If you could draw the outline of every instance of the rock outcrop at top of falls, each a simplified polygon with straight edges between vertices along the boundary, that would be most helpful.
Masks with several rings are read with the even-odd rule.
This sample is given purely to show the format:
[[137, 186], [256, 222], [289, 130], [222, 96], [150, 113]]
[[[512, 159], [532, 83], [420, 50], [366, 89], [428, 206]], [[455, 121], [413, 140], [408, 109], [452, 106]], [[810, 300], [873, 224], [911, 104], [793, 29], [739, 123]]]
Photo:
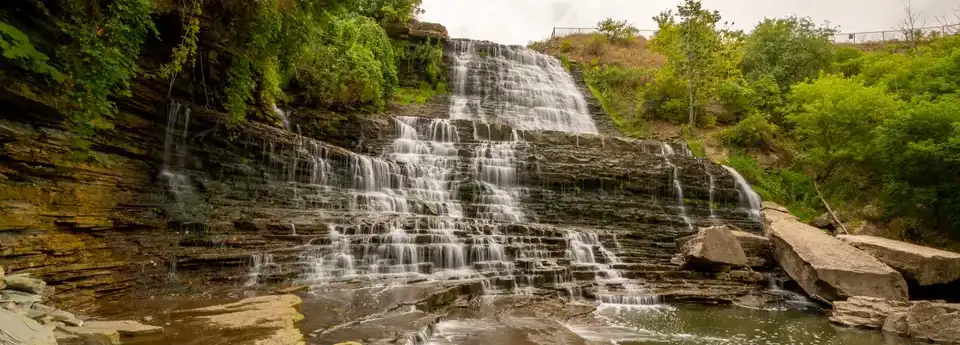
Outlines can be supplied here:
[[843, 300], [855, 296], [863, 296], [874, 297], [897, 301], [904, 301], [908, 299], [907, 284], [900, 273], [879, 261], [867, 253], [851, 246], [818, 229], [798, 221], [796, 217], [775, 209], [769, 208], [763, 211], [767, 233], [771, 240], [773, 251], [773, 256], [790, 277], [797, 281], [806, 293], [831, 301]]
[[[168, 85], [146, 81], [134, 86], [134, 98], [120, 100], [115, 128], [92, 139], [91, 152], [98, 161], [79, 164], [69, 158], [70, 138], [55, 109], [8, 92], [0, 92], [0, 104], [13, 115], [0, 121], [0, 137], [5, 155], [0, 171], [0, 264], [14, 272], [28, 272], [57, 288], [56, 305], [67, 308], [129, 291], [136, 283], [149, 287], [167, 286], [167, 282], [258, 286], [265, 283], [295, 280], [304, 284], [348, 280], [413, 280], [429, 278], [484, 277], [492, 290], [510, 292], [529, 287], [560, 289], [584, 285], [605, 287], [594, 294], [621, 301], [633, 278], [646, 278], [656, 289], [669, 290], [668, 277], [689, 277], [670, 261], [674, 239], [693, 233], [695, 227], [721, 223], [732, 224], [749, 232], [761, 231], [754, 194], [734, 171], [690, 155], [684, 145], [611, 137], [593, 122], [592, 103], [558, 60], [522, 48], [453, 39], [446, 50], [451, 64], [447, 117], [354, 117], [337, 125], [339, 136], [311, 138], [310, 126], [297, 126], [307, 119], [290, 116], [292, 132], [253, 122], [225, 129], [226, 115], [184, 102], [167, 100]], [[725, 281], [716, 291], [734, 291]]]
[[862, 235], [839, 235], [838, 238], [859, 249], [866, 251], [879, 260], [902, 273], [906, 279], [912, 281], [921, 286], [950, 283], [960, 279], [960, 254], [937, 249], [879, 237]]

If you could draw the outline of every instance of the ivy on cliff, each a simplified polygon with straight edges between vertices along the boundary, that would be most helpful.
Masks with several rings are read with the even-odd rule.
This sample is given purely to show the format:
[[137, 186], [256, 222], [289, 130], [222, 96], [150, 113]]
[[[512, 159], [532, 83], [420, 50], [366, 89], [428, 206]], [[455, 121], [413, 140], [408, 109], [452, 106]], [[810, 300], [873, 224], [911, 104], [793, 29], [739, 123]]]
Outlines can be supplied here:
[[[54, 31], [28, 31], [0, 19], [0, 46], [6, 60], [25, 70], [57, 81], [63, 102], [56, 104], [69, 116], [67, 120], [77, 137], [86, 137], [98, 129], [110, 128], [116, 111], [115, 98], [129, 96], [131, 79], [143, 76], [174, 80], [179, 76], [196, 77], [196, 57], [202, 54], [216, 61], [201, 67], [199, 78], [212, 76], [214, 98], [228, 112], [233, 123], [245, 121], [253, 102], [264, 109], [293, 97], [312, 100], [315, 105], [333, 109], [359, 109], [374, 111], [382, 109], [398, 87], [396, 55], [391, 42], [381, 24], [405, 22], [418, 13], [421, 0], [304, 0], [300, 1], [272, 0], [249, 1], [233, 0], [215, 2], [202, 0], [106, 0], [102, 1], [60, 0], [36, 4], [33, 14], [54, 24]], [[141, 50], [147, 42], [177, 42], [163, 63], [151, 65], [156, 70], [140, 71]], [[173, 15], [179, 18], [182, 29], [174, 31], [162, 26]], [[57, 42], [37, 49], [31, 43], [31, 35], [42, 35], [45, 42]], [[203, 37], [216, 37], [218, 42], [202, 42]], [[15, 12], [0, 11], [1, 19]]]

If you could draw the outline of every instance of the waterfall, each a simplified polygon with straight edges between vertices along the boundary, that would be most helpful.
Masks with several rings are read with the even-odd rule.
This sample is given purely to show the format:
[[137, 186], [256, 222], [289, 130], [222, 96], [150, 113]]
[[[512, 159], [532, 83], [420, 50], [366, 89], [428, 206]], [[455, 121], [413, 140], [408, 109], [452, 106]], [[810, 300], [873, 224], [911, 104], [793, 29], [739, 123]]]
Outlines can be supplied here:
[[[687, 213], [687, 212], [684, 200], [682, 187], [679, 180], [679, 172], [678, 167], [669, 160], [665, 154], [664, 159], [671, 170], [672, 182], [678, 205], [682, 218], [689, 229], [693, 230], [693, 224]], [[664, 150], [664, 154], [668, 153]]]
[[518, 132], [513, 130], [509, 141], [491, 141], [482, 139], [477, 127], [486, 129], [488, 139], [490, 135], [490, 128], [488, 124], [474, 124], [474, 136], [478, 143], [473, 155], [472, 162], [474, 173], [477, 178], [478, 185], [479, 203], [478, 218], [510, 222], [519, 222], [523, 220], [523, 212], [518, 209], [519, 188], [519, 180], [517, 172], [518, 160], [516, 156], [516, 148], [522, 141]]
[[709, 188], [709, 203], [710, 219], [712, 220], [716, 218], [715, 213], [714, 206], [715, 184], [715, 178], [713, 174], [712, 174], [704, 163], [704, 171], [708, 178]]
[[[659, 303], [659, 298], [642, 288], [632, 280], [623, 277], [619, 269], [614, 266], [623, 262], [611, 251], [604, 246], [596, 233], [586, 233], [571, 231], [566, 236], [568, 250], [567, 248], [566, 255], [574, 266], [591, 267], [596, 270], [595, 280], [598, 287], [597, 298], [600, 303], [620, 305], [650, 305]], [[569, 291], [573, 298], [575, 294], [579, 295], [579, 291]], [[621, 288], [620, 292], [614, 290], [615, 286]]]
[[760, 196], [752, 188], [746, 181], [741, 174], [731, 167], [723, 165], [723, 168], [727, 170], [733, 176], [737, 183], [741, 202], [745, 201], [747, 202], [748, 210], [753, 217], [757, 218], [760, 216], [761, 200]]
[[165, 131], [163, 166], [159, 176], [167, 182], [168, 190], [174, 195], [176, 203], [182, 213], [186, 211], [184, 203], [186, 198], [193, 193], [190, 178], [181, 171], [184, 167], [184, 158], [189, 151], [188, 141], [191, 109], [178, 102], [171, 101], [168, 107], [167, 118], [167, 124]]
[[274, 113], [278, 115], [285, 130], [290, 131], [291, 129], [291, 125], [288, 117], [287, 112], [279, 108], [276, 104], [272, 104], [271, 106]]
[[581, 133], [597, 133], [597, 129], [589, 114], [586, 100], [577, 88], [572, 78], [557, 59], [525, 48], [464, 40], [453, 40], [452, 87], [450, 119], [462, 119], [488, 123], [503, 123], [519, 130], [550, 130]]
[[251, 255], [251, 263], [247, 281], [244, 285], [248, 287], [258, 285], [260, 276], [265, 268], [275, 266], [273, 254], [266, 254], [259, 253]]

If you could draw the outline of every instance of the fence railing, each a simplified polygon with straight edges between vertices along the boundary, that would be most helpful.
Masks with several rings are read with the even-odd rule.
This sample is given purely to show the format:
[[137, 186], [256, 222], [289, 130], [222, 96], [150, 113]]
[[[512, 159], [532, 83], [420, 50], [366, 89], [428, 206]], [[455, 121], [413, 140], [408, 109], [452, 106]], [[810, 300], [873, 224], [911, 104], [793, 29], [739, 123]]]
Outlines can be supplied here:
[[[896, 41], [906, 40], [906, 36], [902, 30], [887, 30], [883, 31], [861, 32], [841, 33], [835, 34], [832, 39], [836, 43], [851, 43], [855, 44], [860, 43]], [[936, 35], [951, 35], [960, 33], [960, 23], [956, 24], [925, 27], [916, 29], [923, 34], [923, 37], [930, 37]], [[586, 34], [598, 32], [596, 28], [554, 27], [550, 38], [563, 37], [578, 34]], [[655, 34], [657, 30], [639, 30], [640, 34], [649, 38]]]

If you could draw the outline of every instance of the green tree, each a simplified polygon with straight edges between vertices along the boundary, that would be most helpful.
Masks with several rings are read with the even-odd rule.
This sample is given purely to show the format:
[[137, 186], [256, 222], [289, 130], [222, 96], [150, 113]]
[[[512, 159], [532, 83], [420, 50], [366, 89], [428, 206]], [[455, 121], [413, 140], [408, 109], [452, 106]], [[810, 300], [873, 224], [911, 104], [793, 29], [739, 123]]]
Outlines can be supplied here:
[[652, 50], [666, 56], [668, 63], [665, 67], [666, 73], [673, 73], [686, 84], [688, 119], [690, 125], [696, 125], [696, 110], [698, 103], [702, 104], [714, 94], [719, 81], [738, 73], [736, 68], [729, 68], [731, 60], [738, 60], [738, 50], [741, 33], [722, 29], [717, 26], [721, 18], [719, 12], [704, 9], [699, 0], [687, 0], [677, 8], [676, 14], [670, 10], [661, 13], [653, 19], [658, 23], [659, 30], [653, 39]]
[[879, 129], [875, 142], [879, 152], [876, 170], [882, 173], [885, 181], [883, 188], [883, 203], [886, 207], [888, 214], [918, 219], [936, 229], [947, 230], [960, 228], [960, 131], [960, 98], [952, 96], [932, 102], [923, 101], [911, 106], [900, 114], [891, 118]]
[[638, 35], [639, 31], [637, 28], [630, 24], [625, 20], [616, 21], [611, 18], [606, 18], [598, 23], [596, 29], [602, 34], [608, 37], [610, 42], [619, 43], [626, 42]]
[[808, 82], [795, 85], [788, 95], [788, 106], [790, 111], [786, 118], [793, 127], [792, 132], [799, 145], [799, 160], [815, 173], [817, 181], [827, 181], [838, 168], [851, 166], [863, 162], [872, 154], [873, 130], [898, 110], [901, 105], [897, 99], [882, 88], [865, 86], [856, 80], [830, 75]]
[[832, 60], [832, 47], [831, 38], [836, 31], [826, 26], [817, 27], [809, 18], [788, 17], [780, 19], [766, 19], [757, 25], [745, 41], [742, 69], [748, 79], [755, 80], [770, 76], [774, 79], [782, 90], [787, 90], [790, 85], [807, 79], [816, 77], [819, 72], [829, 66]]

